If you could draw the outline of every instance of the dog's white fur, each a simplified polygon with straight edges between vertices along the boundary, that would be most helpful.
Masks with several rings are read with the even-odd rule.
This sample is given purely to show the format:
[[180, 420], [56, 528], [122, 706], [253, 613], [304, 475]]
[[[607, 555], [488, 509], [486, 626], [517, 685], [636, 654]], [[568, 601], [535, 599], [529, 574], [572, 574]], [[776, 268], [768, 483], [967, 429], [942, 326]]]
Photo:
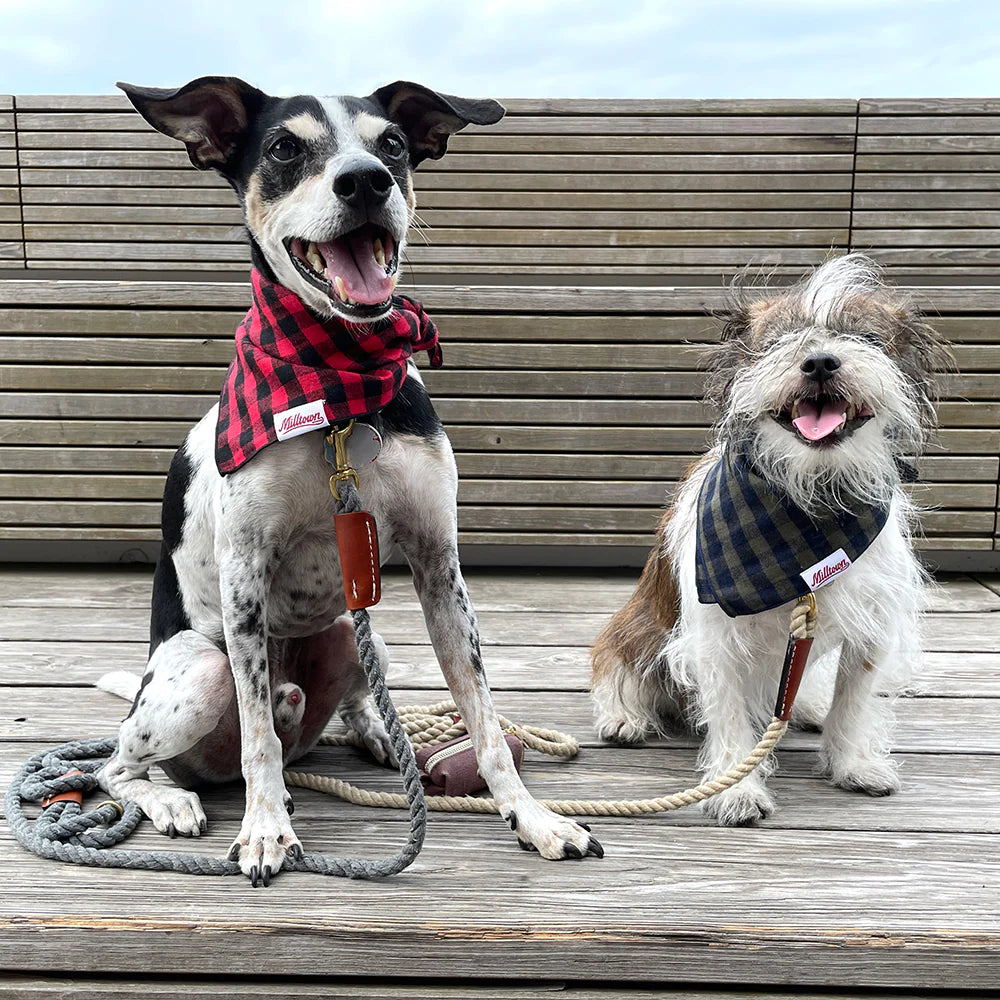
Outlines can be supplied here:
[[[920, 657], [919, 620], [925, 576], [909, 545], [915, 510], [900, 484], [896, 457], [919, 450], [930, 425], [930, 370], [943, 356], [943, 346], [902, 299], [883, 286], [873, 262], [856, 254], [829, 262], [785, 296], [739, 306], [740, 319], [717, 354], [716, 397], [722, 406], [716, 445], [681, 484], [637, 591], [627, 606], [618, 612], [595, 645], [593, 693], [596, 722], [602, 738], [633, 743], [662, 728], [665, 718], [685, 718], [706, 732], [699, 763], [707, 777], [724, 771], [747, 755], [772, 713], [788, 631], [789, 605], [752, 616], [730, 618], [715, 604], [699, 604], [695, 580], [697, 498], [706, 474], [726, 448], [744, 448], [761, 474], [805, 509], [836, 508], [854, 499], [890, 504], [890, 516], [882, 532], [852, 567], [818, 591], [819, 630], [792, 722], [823, 728], [821, 767], [837, 786], [888, 795], [899, 785], [891, 753], [894, 691], [898, 690]], [[835, 379], [838, 393], [873, 410], [875, 416], [832, 447], [813, 447], [773, 418], [804, 390], [800, 361], [814, 351], [829, 351], [843, 361]], [[705, 805], [723, 826], [749, 824], [771, 813], [775, 805], [765, 783], [771, 763]]]

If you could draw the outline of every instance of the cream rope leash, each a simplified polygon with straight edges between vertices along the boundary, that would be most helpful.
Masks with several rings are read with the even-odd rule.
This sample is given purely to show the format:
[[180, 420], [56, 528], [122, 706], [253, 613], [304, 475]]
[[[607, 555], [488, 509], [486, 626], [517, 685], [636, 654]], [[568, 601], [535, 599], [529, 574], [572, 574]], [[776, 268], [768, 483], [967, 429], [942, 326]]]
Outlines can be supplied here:
[[[663, 797], [634, 800], [539, 800], [543, 806], [560, 815], [577, 815], [626, 817], [672, 811], [713, 797], [736, 785], [761, 765], [773, 751], [786, 733], [792, 705], [816, 628], [816, 605], [813, 594], [798, 599], [792, 610], [788, 644], [774, 717], [756, 746], [745, 759], [722, 774], [693, 787]], [[451, 700], [428, 706], [407, 706], [398, 709], [399, 718], [414, 748], [444, 742], [466, 733], [465, 723], [455, 716], [456, 706]], [[407, 801], [404, 795], [366, 790], [343, 780], [304, 772], [284, 771], [286, 783], [332, 795], [354, 804], [382, 808], [406, 808]], [[560, 732], [515, 724], [498, 715], [501, 728], [517, 735], [527, 747], [548, 755], [567, 758], [576, 756], [580, 745], [574, 738]], [[426, 797], [426, 806], [430, 811], [484, 813], [499, 812], [495, 799], [472, 796], [433, 796]], [[329, 745], [350, 745], [364, 747], [361, 737], [352, 731], [343, 736], [324, 736], [319, 742]]]

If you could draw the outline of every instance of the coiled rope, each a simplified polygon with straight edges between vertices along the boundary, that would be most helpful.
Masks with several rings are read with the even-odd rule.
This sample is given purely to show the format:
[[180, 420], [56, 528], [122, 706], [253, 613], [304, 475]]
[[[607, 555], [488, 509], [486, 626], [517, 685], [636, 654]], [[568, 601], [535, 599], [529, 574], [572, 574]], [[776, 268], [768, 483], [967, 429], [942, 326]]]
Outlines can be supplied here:
[[[57, 801], [48, 806], [33, 823], [26, 815], [24, 805], [69, 791], [89, 792], [98, 788], [97, 773], [118, 746], [114, 738], [71, 742], [31, 756], [12, 779], [5, 797], [6, 818], [17, 840], [24, 848], [40, 856], [86, 866], [168, 871], [199, 875], [232, 875], [241, 873], [237, 862], [205, 855], [170, 851], [123, 850], [116, 846], [132, 833], [144, 815], [134, 803], [106, 802], [85, 813], [76, 801]], [[307, 854], [296, 860], [286, 857], [281, 869], [360, 879], [371, 879], [394, 875], [409, 866], [421, 851], [426, 829], [427, 809], [413, 749], [390, 697], [373, 640], [368, 610], [352, 611], [359, 656], [398, 762], [405, 793], [397, 796], [396, 807], [410, 809], [410, 823], [407, 841], [399, 853], [378, 861]], [[360, 498], [353, 482], [340, 483], [340, 512], [346, 513], [361, 510]]]
[[[695, 786], [662, 797], [633, 800], [611, 800], [603, 799], [539, 800], [542, 805], [558, 814], [615, 817], [627, 817], [672, 811], [719, 795], [744, 779], [765, 761], [787, 732], [788, 721], [777, 716], [785, 713], [779, 708], [751, 753], [724, 773]], [[400, 707], [398, 711], [407, 735], [415, 748], [435, 743], [443, 743], [467, 732], [464, 722], [457, 715], [454, 701], [443, 701], [433, 705]], [[285, 771], [286, 783], [332, 795], [353, 804], [381, 808], [405, 808], [405, 802], [402, 795], [365, 789], [342, 780], [305, 772]], [[547, 755], [565, 758], [575, 757], [579, 750], [579, 742], [568, 734], [515, 723], [498, 715], [501, 728], [518, 736], [527, 747]], [[816, 608], [814, 599], [809, 595], [799, 599], [793, 607], [789, 627], [789, 646], [778, 701], [780, 707], [790, 710], [795, 691], [788, 686], [788, 663], [794, 643], [815, 637]], [[434, 795], [426, 799], [428, 810], [444, 812], [499, 813], [496, 800], [487, 797]], [[358, 733], [350, 732], [344, 736], [324, 736], [319, 742], [329, 745], [365, 746]]]

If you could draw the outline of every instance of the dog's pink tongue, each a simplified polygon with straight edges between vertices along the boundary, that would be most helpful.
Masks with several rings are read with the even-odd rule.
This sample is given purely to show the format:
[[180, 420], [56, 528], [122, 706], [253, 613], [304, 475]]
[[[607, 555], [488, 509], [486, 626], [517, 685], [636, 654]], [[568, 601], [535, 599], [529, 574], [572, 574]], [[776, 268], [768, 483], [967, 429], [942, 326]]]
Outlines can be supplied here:
[[800, 400], [799, 405], [799, 416], [792, 420], [793, 424], [804, 437], [811, 441], [821, 440], [837, 430], [846, 420], [847, 400], [838, 399], [825, 402], [821, 407], [811, 400]]
[[326, 264], [328, 277], [331, 283], [338, 274], [342, 278], [348, 296], [356, 302], [368, 305], [380, 304], [391, 296], [393, 289], [392, 280], [375, 256], [372, 236], [366, 233], [354, 234], [337, 241], [317, 245]]

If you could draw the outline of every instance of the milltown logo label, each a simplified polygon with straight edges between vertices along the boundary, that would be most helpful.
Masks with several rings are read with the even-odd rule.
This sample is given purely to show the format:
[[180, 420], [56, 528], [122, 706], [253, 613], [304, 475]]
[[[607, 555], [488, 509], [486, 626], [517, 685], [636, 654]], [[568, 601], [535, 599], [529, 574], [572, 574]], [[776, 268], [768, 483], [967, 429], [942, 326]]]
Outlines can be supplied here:
[[853, 564], [842, 547], [799, 574], [812, 592], [828, 583], [848, 569]]
[[323, 400], [318, 400], [275, 414], [273, 419], [276, 436], [279, 442], [329, 425], [329, 421], [326, 415]]

